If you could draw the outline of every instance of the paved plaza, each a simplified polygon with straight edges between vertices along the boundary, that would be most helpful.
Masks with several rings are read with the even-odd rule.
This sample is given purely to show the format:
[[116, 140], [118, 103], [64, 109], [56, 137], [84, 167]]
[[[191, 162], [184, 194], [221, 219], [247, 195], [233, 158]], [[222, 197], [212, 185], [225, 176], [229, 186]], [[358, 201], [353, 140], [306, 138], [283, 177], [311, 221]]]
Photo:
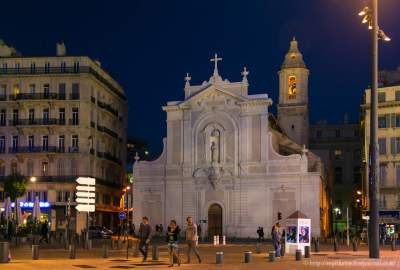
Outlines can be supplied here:
[[[400, 250], [392, 251], [387, 247], [383, 247], [381, 253], [381, 259], [377, 260], [368, 259], [368, 251], [365, 245], [361, 246], [360, 251], [354, 252], [345, 246], [341, 246], [339, 252], [333, 252], [331, 245], [322, 245], [320, 253], [313, 253], [310, 259], [303, 259], [296, 262], [294, 256], [286, 256], [274, 262], [269, 262], [266, 256], [266, 252], [273, 249], [270, 244], [263, 244], [262, 249], [262, 253], [256, 254], [256, 244], [245, 244], [235, 244], [215, 247], [208, 244], [201, 244], [199, 247], [203, 260], [202, 264], [198, 264], [194, 256], [192, 256], [192, 264], [185, 264], [186, 260], [186, 250], [182, 244], [180, 253], [183, 264], [179, 267], [174, 265], [173, 269], [179, 268], [186, 269], [275, 269], [279, 270], [294, 269], [331, 269], [334, 267], [341, 269], [354, 269], [362, 267], [362, 269], [400, 269]], [[102, 258], [102, 248], [94, 248], [90, 251], [81, 249], [77, 249], [76, 254], [76, 259], [68, 259], [68, 250], [44, 245], [46, 246], [41, 247], [39, 260], [31, 260], [31, 249], [27, 246], [16, 249], [12, 249], [12, 259], [11, 263], [1, 265], [0, 269], [4, 270], [13, 269], [24, 270], [49, 269], [78, 269], [168, 269], [168, 259], [166, 246], [160, 246], [159, 261], [151, 261], [151, 254], [149, 255], [150, 261], [142, 264], [142, 258], [138, 257], [133, 257], [133, 250], [129, 249], [128, 260], [126, 258], [126, 249], [112, 250], [108, 251], [109, 258]], [[224, 261], [222, 265], [215, 264], [215, 253], [218, 251], [224, 251]], [[244, 263], [244, 251], [252, 251], [252, 261], [248, 264]]]

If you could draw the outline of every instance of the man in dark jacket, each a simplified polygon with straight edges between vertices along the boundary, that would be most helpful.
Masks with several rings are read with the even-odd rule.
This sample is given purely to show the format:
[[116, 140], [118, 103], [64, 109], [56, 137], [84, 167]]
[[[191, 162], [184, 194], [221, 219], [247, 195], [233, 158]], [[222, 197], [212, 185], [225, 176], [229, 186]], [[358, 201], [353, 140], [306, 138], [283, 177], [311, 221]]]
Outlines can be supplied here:
[[152, 229], [149, 223], [149, 219], [146, 216], [142, 218], [142, 222], [143, 221], [140, 225], [139, 230], [139, 250], [142, 254], [144, 258], [143, 257], [143, 261], [144, 263], [147, 259], [148, 251], [148, 247], [151, 240], [152, 234]]

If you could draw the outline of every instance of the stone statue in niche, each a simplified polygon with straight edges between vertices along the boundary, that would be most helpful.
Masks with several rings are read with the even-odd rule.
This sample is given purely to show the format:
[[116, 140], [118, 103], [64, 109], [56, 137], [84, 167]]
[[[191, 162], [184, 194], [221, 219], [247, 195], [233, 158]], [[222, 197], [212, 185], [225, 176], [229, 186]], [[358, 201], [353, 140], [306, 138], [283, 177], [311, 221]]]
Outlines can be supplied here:
[[211, 134], [211, 139], [210, 137], [211, 145], [211, 161], [212, 165], [217, 164], [220, 162], [220, 148], [219, 150], [220, 142], [220, 134], [219, 130], [215, 129], [214, 129]]

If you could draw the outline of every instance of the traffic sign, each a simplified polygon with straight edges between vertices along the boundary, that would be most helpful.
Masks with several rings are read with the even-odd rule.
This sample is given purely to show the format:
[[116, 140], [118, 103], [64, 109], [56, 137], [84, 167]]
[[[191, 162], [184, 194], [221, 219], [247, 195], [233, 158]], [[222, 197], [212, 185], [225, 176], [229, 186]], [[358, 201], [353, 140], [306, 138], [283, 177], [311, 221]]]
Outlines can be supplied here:
[[124, 212], [119, 212], [119, 219], [122, 220], [126, 219], [126, 213]]
[[93, 186], [79, 186], [79, 184], [76, 188], [76, 190], [80, 191], [93, 192], [95, 191], [95, 187]]
[[75, 209], [81, 212], [94, 212], [95, 210], [95, 196], [96, 198], [95, 190], [95, 186], [96, 182], [95, 178], [84, 177], [80, 177], [75, 181], [80, 185], [77, 185], [76, 190], [77, 190], [76, 195], [77, 196], [76, 201], [78, 204]]
[[77, 211], [82, 212], [95, 212], [95, 205], [84, 204], [80, 204], [75, 207]]
[[81, 185], [88, 185], [93, 186], [97, 183], [96, 182], [95, 178], [83, 177], [78, 177], [80, 178], [76, 179], [76, 182]]
[[95, 203], [95, 199], [93, 198], [84, 198], [78, 197], [76, 200], [77, 203], [88, 204], [93, 204]]
[[86, 197], [95, 198], [95, 193], [89, 192], [82, 192], [78, 191], [77, 193], [76, 191], [76, 196], [79, 197]]

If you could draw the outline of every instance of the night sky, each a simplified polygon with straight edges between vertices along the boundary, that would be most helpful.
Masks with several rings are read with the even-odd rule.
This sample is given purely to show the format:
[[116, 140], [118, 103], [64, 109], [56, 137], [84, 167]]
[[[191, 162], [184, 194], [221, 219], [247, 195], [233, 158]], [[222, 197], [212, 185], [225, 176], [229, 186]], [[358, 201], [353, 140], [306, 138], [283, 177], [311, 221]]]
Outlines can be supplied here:
[[[311, 121], [326, 119], [330, 123], [342, 121], [344, 113], [348, 113], [351, 121], [357, 121], [362, 92], [369, 85], [370, 36], [366, 26], [361, 24], [357, 12], [369, 1], [357, 0], [223, 0], [180, 1], [166, 0], [101, 1], [97, 0], [40, 1], [2, 1], [1, 10], [0, 38], [14, 46], [24, 55], [54, 55], [56, 41], [65, 41], [68, 55], [87, 55], [102, 62], [102, 66], [124, 87], [129, 103], [129, 136], [147, 139], [151, 146], [150, 150], [153, 155], [161, 151], [162, 137], [166, 135], [165, 114], [160, 108], [168, 101], [184, 99], [184, 77], [187, 71], [192, 75], [192, 84], [200, 84], [211, 76], [213, 67], [209, 60], [216, 51], [223, 59], [219, 66], [220, 74], [231, 81], [241, 81], [240, 73], [244, 65], [250, 70], [250, 94], [268, 93], [274, 102], [272, 110], [275, 114], [278, 95], [278, 71], [293, 35], [297, 39], [310, 73], [309, 89]], [[400, 30], [398, 16], [400, 0], [380, 0], [380, 25], [391, 38], [393, 42], [382, 44], [380, 54], [380, 68], [395, 69], [400, 63]]]

